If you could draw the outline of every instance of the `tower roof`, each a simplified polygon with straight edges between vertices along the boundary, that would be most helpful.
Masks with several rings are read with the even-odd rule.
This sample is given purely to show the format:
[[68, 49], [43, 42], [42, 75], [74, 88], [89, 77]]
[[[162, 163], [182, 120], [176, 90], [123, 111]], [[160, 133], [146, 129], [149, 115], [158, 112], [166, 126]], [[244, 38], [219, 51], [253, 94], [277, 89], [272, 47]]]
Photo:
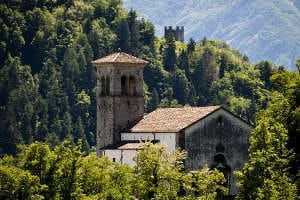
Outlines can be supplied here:
[[120, 64], [129, 64], [144, 65], [148, 63], [148, 62], [144, 60], [133, 56], [123, 52], [118, 52], [111, 54], [102, 58], [97, 59], [91, 62], [94, 64], [100, 64], [98, 65], [105, 64], [115, 64], [113, 63]]

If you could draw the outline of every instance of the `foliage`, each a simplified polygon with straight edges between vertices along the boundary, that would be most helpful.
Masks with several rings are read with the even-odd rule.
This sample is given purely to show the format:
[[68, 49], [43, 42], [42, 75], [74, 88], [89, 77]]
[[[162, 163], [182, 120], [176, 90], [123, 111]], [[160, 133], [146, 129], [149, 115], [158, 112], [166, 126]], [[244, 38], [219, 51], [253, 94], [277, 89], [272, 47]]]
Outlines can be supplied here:
[[91, 61], [108, 54], [120, 48], [129, 53], [143, 57], [153, 58], [154, 46], [154, 26], [147, 21], [138, 19], [134, 11], [128, 12], [124, 11], [120, 0], [96, 0], [40, 1], [18, 1], [14, 2], [6, 1], [0, 3], [1, 18], [0, 23], [1, 29], [0, 44], [0, 109], [0, 150], [1, 154], [5, 153], [16, 154], [16, 144], [29, 144], [35, 141], [46, 141], [55, 146], [58, 142], [67, 138], [76, 142], [79, 138], [84, 142], [84, 151], [89, 151], [89, 147], [95, 145], [96, 110], [95, 77]]
[[162, 145], [154, 145], [148, 142], [142, 145], [143, 151], [138, 152], [135, 159], [136, 164], [135, 168], [135, 172], [137, 177], [136, 187], [136, 191], [139, 199], [150, 199], [154, 198], [159, 199], [171, 198], [172, 199], [176, 197], [180, 189], [180, 182], [182, 178], [183, 161], [185, 157], [185, 152], [177, 151], [173, 153], [167, 151], [166, 146]]
[[[272, 76], [271, 81], [272, 85], [278, 91], [273, 91], [266, 110], [260, 112], [257, 119], [257, 126], [253, 132], [250, 139], [249, 160], [245, 165], [242, 171], [238, 173], [239, 179], [240, 191], [238, 197], [240, 199], [296, 199], [297, 193], [297, 189], [294, 181], [299, 170], [299, 159], [299, 152], [295, 144], [300, 141], [297, 135], [297, 117], [293, 114], [297, 113], [299, 105], [293, 100], [298, 97], [299, 83], [299, 74], [290, 72], [282, 72]], [[296, 160], [292, 152], [296, 152]], [[288, 78], [281, 82], [283, 77]]]
[[[211, 199], [216, 197], [217, 192], [226, 191], [222, 185], [225, 177], [219, 172], [206, 169], [187, 173], [183, 172], [183, 161], [186, 152], [178, 150], [172, 153], [167, 151], [164, 145], [158, 144], [144, 143], [141, 150], [136, 155], [136, 164], [133, 168], [127, 165], [123, 165], [109, 161], [107, 157], [98, 158], [94, 153], [85, 156], [81, 149], [82, 143], [73, 146], [65, 140], [52, 151], [47, 144], [37, 142], [33, 143], [29, 146], [22, 146], [17, 157], [12, 157], [6, 156], [0, 160], [0, 196], [4, 199], [111, 199], [119, 200], [126, 199], [190, 199], [194, 198], [207, 199]], [[189, 195], [185, 195], [182, 189], [189, 191]]]
[[30, 172], [20, 169], [14, 166], [9, 166], [1, 165], [0, 168], [0, 198], [3, 199], [44, 199], [42, 194], [41, 196], [42, 191], [43, 193], [43, 188], [39, 181], [38, 177], [30, 174]]
[[265, 107], [268, 99], [268, 92], [273, 86], [269, 80], [270, 76], [278, 71], [277, 67], [266, 61], [253, 66], [241, 53], [231, 48], [224, 42], [205, 38], [197, 43], [191, 38], [187, 44], [177, 41], [170, 35], [165, 39], [155, 39], [154, 25], [143, 19], [139, 19], [137, 14], [134, 10], [124, 11], [119, 0], [110, 1], [106, 0], [74, 0], [54, 2], [50, 1], [39, 1], [35, 2], [19, 1], [14, 4], [7, 2], [1, 2], [2, 22], [0, 72], [1, 76], [0, 87], [1, 98], [0, 103], [0, 140], [1, 152], [15, 154], [17, 144], [29, 144], [34, 141], [46, 141], [54, 147], [58, 142], [67, 138], [76, 142], [79, 138], [84, 142], [84, 151], [89, 151], [91, 146], [95, 146], [96, 109], [95, 76], [91, 61], [120, 49], [150, 62], [144, 69], [146, 112], [154, 110], [158, 107], [202, 106], [220, 104], [249, 121], [254, 122], [255, 112]]

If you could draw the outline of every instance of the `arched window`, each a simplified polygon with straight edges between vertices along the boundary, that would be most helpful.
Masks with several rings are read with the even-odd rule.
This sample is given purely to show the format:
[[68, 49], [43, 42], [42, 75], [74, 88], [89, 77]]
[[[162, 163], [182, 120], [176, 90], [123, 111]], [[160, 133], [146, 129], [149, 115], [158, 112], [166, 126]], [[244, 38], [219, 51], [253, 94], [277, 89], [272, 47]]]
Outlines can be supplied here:
[[110, 93], [110, 77], [108, 76], [106, 76], [106, 95], [109, 95]]
[[217, 153], [214, 157], [214, 162], [211, 168], [213, 169], [217, 169], [221, 172], [222, 172], [226, 181], [224, 184], [229, 190], [230, 188], [230, 183], [231, 173], [231, 169], [230, 165], [228, 165], [224, 154], [222, 153]]
[[129, 79], [129, 95], [134, 96], [136, 92], [135, 89], [135, 78], [131, 76]]
[[105, 94], [105, 78], [103, 75], [101, 78], [101, 86], [100, 84], [101, 88], [101, 92], [100, 90], [102, 96], [106, 95]]
[[126, 76], [121, 76], [121, 95], [126, 95]]

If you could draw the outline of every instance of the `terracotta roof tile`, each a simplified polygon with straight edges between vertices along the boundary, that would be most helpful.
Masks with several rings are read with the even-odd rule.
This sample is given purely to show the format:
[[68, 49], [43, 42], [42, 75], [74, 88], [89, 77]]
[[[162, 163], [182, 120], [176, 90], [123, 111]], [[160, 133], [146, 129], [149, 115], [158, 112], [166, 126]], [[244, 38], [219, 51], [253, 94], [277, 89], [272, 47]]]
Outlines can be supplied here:
[[139, 142], [135, 143], [127, 143], [117, 148], [118, 149], [122, 150], [135, 149], [143, 149], [141, 147], [141, 143]]
[[[144, 140], [124, 140], [122, 141], [121, 141], [117, 143], [112, 144], [105, 147], [102, 149], [111, 150], [127, 150], [138, 149], [142, 149], [141, 142], [147, 142]], [[151, 143], [155, 144], [159, 142], [158, 140], [152, 140]]]
[[144, 116], [142, 120], [137, 123], [136, 125], [131, 128], [130, 132], [167, 132], [165, 133], [172, 132], [178, 132], [199, 120], [218, 109], [222, 107], [218, 106], [208, 106], [206, 107], [193, 107], [171, 108], [161, 108], [154, 111]]
[[100, 58], [94, 61], [92, 61], [93, 64], [110, 63], [123, 63], [140, 64], [147, 64], [148, 62], [139, 58], [133, 56], [125, 53], [123, 52], [118, 52], [109, 55], [102, 58]]

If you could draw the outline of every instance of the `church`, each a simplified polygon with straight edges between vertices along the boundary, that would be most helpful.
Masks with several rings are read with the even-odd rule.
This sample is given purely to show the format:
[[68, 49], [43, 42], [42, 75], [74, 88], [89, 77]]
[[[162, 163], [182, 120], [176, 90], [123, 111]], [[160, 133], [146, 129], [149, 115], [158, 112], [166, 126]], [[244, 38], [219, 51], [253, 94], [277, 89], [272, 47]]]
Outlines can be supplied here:
[[187, 157], [185, 161], [185, 171], [201, 169], [205, 166], [212, 168], [216, 168], [223, 172], [227, 181], [226, 185], [231, 196], [237, 193], [234, 171], [241, 170], [243, 165], [247, 161], [248, 153], [249, 139], [253, 126], [226, 109], [220, 106], [194, 107], [170, 108], [159, 108], [149, 114], [144, 114], [143, 75], [143, 68], [148, 62], [122, 52], [117, 52], [92, 62], [96, 69], [97, 85], [97, 152], [98, 156], [108, 156], [110, 160], [124, 164], [134, 165], [133, 157], [141, 148], [140, 141], [151, 141], [154, 143], [164, 143], [169, 151], [173, 151], [179, 147], [187, 152]]

